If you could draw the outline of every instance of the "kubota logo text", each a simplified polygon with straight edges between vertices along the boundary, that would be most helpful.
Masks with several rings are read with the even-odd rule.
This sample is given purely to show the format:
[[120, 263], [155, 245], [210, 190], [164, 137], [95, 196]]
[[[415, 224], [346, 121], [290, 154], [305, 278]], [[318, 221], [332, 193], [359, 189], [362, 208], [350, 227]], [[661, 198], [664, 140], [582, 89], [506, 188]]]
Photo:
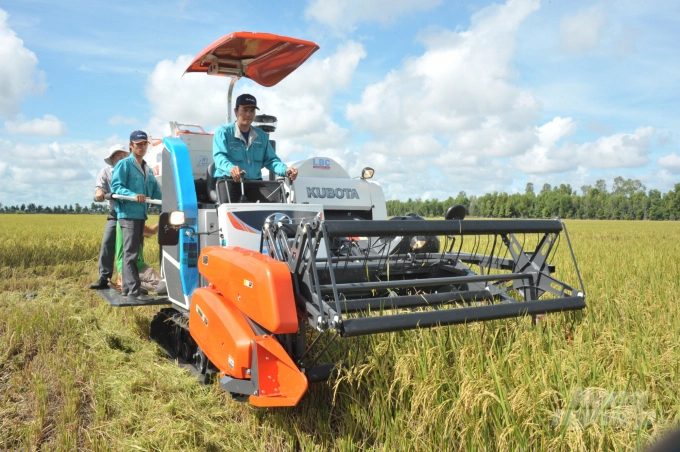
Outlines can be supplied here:
[[356, 199], [360, 199], [358, 192], [354, 189], [344, 188], [327, 188], [311, 187], [307, 187], [307, 198], [321, 198]]

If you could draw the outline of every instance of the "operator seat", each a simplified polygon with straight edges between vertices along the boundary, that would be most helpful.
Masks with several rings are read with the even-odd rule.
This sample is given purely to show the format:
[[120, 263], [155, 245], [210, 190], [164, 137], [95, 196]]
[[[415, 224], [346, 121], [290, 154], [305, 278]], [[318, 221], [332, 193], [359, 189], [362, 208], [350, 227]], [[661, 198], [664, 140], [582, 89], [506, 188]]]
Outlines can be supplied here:
[[211, 162], [207, 169], [206, 178], [206, 185], [209, 199], [218, 205], [227, 202], [229, 198], [227, 192], [226, 180], [219, 178], [215, 178], [215, 166], [214, 162]]
[[[231, 202], [231, 203], [240, 202], [241, 197], [240, 184], [237, 184], [230, 179], [232, 185], [228, 185], [226, 178], [215, 178], [215, 165], [213, 161], [208, 167], [206, 175], [206, 186], [208, 197], [211, 201], [218, 205]], [[246, 195], [247, 202], [272, 203], [282, 203], [284, 199], [283, 192], [280, 185], [274, 184], [276, 188], [272, 187], [271, 182], [263, 182], [261, 186], [250, 187], [246, 187]], [[273, 197], [274, 193], [278, 196]]]

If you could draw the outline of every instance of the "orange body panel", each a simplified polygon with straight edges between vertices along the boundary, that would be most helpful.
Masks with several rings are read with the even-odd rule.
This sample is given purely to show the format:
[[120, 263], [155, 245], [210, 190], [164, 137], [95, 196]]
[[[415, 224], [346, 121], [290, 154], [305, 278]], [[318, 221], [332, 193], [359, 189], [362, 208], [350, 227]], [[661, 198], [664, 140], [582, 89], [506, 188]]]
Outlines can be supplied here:
[[257, 252], [237, 247], [205, 247], [199, 260], [199, 271], [213, 286], [220, 293], [242, 313], [269, 331], [276, 334], [295, 333], [298, 329], [298, 323], [291, 277], [287, 265]]
[[213, 56], [226, 62], [234, 62], [230, 64], [236, 69], [236, 62], [240, 62], [243, 68], [244, 75], [262, 86], [272, 87], [296, 69], [310, 57], [319, 47], [313, 42], [282, 36], [267, 33], [235, 32], [218, 39], [200, 52], [191, 63], [185, 72], [197, 72], [207, 73], [210, 63], [205, 57]]
[[[222, 375], [227, 375], [239, 379], [250, 379], [247, 369], [253, 369], [258, 381], [253, 382], [259, 390], [259, 395], [248, 398], [251, 404], [262, 407], [277, 406], [295, 406], [303, 396], [308, 386], [307, 378], [299, 369], [276, 339], [271, 336], [256, 336], [240, 311], [216, 290], [207, 288], [197, 288], [193, 294], [189, 318], [189, 332], [211, 362], [219, 369]], [[253, 365], [253, 347], [255, 347], [257, 363]]]
[[253, 345], [257, 348], [257, 370], [259, 386], [259, 396], [249, 396], [249, 401], [252, 405], [264, 407], [271, 406], [295, 406], [307, 390], [308, 382], [306, 377], [297, 367], [278, 342], [270, 336], [257, 336]]
[[249, 378], [245, 370], [251, 367], [252, 343], [255, 335], [242, 313], [214, 290], [205, 288], [197, 288], [193, 294], [189, 317], [189, 332], [211, 362], [221, 371], [239, 379]]

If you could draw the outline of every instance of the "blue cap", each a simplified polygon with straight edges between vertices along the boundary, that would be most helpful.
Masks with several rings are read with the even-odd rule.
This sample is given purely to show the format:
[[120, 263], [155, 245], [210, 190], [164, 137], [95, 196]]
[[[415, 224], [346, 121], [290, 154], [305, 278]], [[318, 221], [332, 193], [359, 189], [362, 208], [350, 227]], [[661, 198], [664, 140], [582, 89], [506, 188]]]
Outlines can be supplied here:
[[132, 132], [130, 136], [130, 142], [134, 142], [135, 143], [139, 142], [148, 141], [148, 137], [147, 135], [144, 131], [138, 130], [133, 132]]
[[235, 109], [238, 109], [240, 105], [241, 106], [252, 106], [259, 110], [255, 97], [249, 94], [243, 94], [239, 96], [238, 96], [236, 100]]

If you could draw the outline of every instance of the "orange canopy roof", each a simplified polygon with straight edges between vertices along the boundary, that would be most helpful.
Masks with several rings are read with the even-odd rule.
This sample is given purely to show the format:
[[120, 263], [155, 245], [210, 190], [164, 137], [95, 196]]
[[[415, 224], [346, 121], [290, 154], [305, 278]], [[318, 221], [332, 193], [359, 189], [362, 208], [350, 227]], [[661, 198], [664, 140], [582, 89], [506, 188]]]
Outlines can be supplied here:
[[266, 87], [270, 87], [275, 85], [305, 62], [320, 47], [313, 42], [265, 33], [243, 32], [234, 32], [219, 39], [202, 50], [193, 60], [185, 72], [200, 72], [212, 75], [235, 77], [246, 77]]

